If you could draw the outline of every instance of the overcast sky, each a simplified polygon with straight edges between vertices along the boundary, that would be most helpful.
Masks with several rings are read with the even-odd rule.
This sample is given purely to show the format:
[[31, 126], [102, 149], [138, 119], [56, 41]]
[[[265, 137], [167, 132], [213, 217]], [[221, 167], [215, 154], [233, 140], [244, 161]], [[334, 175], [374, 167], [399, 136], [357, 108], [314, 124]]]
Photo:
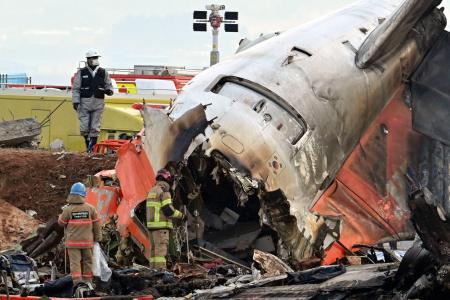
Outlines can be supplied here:
[[[0, 73], [25, 72], [33, 78], [33, 83], [59, 84], [67, 85], [87, 50], [91, 48], [98, 49], [103, 55], [100, 62], [103, 67], [131, 68], [136, 64], [171, 65], [194, 67], [209, 66], [209, 53], [211, 45], [211, 32], [192, 32], [192, 10], [203, 10], [208, 1], [190, 0], [17, 0], [0, 0]], [[290, 28], [341, 8], [356, 1], [354, 0], [240, 0], [221, 0], [216, 4], [224, 4], [229, 11], [239, 11], [240, 33], [221, 33], [219, 46], [222, 58], [233, 54], [240, 39], [246, 37], [253, 39], [261, 33], [266, 33]], [[444, 6], [449, 6], [450, 0], [444, 0]]]

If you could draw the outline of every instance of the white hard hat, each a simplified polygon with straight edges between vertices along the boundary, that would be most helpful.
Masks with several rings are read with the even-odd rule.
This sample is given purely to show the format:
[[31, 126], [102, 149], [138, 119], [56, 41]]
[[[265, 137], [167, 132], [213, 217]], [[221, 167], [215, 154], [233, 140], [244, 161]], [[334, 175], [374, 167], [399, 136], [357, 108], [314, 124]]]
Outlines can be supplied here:
[[100, 55], [98, 51], [96, 50], [89, 50], [88, 52], [87, 50], [86, 57], [87, 58], [96, 57], [100, 57]]

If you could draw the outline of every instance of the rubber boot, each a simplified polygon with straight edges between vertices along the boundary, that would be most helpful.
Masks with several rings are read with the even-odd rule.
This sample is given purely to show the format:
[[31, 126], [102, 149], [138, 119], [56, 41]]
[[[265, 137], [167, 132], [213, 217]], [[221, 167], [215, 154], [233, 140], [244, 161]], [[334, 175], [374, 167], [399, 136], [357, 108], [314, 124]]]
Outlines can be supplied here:
[[85, 141], [86, 149], [88, 152], [89, 150], [89, 145], [90, 141], [89, 140], [89, 136], [85, 135], [87, 136], [83, 136]]
[[91, 137], [89, 141], [88, 153], [92, 153], [93, 149], [97, 142], [97, 137]]

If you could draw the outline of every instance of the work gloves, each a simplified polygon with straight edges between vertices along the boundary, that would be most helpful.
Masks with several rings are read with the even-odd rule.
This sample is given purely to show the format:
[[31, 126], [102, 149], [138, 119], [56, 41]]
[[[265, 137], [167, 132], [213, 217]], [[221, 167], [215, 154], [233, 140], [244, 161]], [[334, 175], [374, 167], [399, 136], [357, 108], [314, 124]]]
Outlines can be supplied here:
[[112, 96], [113, 94], [113, 90], [109, 89], [106, 89], [102, 87], [97, 88], [105, 94], [109, 96]]
[[73, 103], [73, 107], [75, 111], [77, 111], [79, 106], [79, 103]]

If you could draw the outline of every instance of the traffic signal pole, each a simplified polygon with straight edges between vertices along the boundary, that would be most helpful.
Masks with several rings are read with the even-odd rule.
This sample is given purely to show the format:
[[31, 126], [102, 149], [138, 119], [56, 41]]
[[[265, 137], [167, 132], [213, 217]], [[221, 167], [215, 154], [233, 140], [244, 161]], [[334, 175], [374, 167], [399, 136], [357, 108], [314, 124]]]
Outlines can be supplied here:
[[219, 31], [222, 23], [225, 23], [225, 32], [238, 32], [238, 24], [236, 24], [238, 17], [238, 12], [225, 12], [225, 17], [224, 19], [219, 11], [225, 10], [225, 5], [220, 5], [213, 4], [209, 5], [206, 5], [206, 9], [211, 12], [208, 18], [207, 11], [194, 11], [193, 17], [194, 21], [193, 27], [194, 31], [207, 31], [207, 24], [209, 23], [212, 29], [212, 48], [210, 54], [210, 67], [218, 63], [220, 58], [219, 49]]
[[210, 53], [210, 66], [212, 66], [218, 63], [220, 58], [219, 50], [218, 46], [219, 40], [219, 30], [218, 28], [214, 28], [212, 31], [212, 49]]

